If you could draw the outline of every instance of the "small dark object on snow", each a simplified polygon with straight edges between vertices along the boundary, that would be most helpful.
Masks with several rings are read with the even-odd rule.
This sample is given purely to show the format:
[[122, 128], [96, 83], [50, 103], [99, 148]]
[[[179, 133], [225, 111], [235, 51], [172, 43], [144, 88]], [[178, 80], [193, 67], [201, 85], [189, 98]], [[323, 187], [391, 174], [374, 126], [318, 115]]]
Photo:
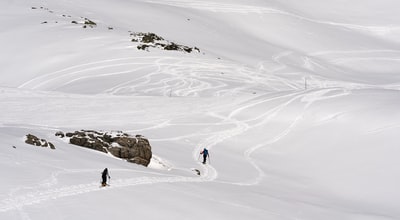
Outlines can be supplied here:
[[200, 175], [200, 170], [196, 169], [193, 170], [195, 171], [197, 175]]
[[108, 170], [109, 169], [105, 168], [102, 173], [102, 186], [105, 186], [109, 185], [107, 183], [107, 176], [109, 180], [111, 178], [108, 172]]

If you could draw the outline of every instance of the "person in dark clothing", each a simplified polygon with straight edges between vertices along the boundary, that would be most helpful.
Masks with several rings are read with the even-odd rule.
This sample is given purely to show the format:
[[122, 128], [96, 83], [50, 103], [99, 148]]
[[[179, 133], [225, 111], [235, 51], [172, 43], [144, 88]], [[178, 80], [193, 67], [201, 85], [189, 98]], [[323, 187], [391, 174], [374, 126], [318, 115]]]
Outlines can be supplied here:
[[106, 186], [107, 184], [107, 176], [110, 180], [110, 174], [109, 176], [108, 168], [105, 168], [102, 173], [102, 186]]
[[209, 158], [209, 153], [207, 149], [205, 148], [204, 147], [203, 151], [202, 151], [199, 153], [203, 155], [203, 164], [206, 164], [206, 160], [208, 156]]

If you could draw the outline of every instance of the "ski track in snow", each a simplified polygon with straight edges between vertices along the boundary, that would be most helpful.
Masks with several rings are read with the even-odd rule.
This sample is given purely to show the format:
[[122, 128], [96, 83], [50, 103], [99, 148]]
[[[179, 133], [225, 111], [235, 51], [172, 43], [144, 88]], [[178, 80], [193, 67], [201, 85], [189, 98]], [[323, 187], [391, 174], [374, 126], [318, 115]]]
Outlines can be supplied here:
[[[268, 124], [271, 119], [278, 116], [280, 112], [289, 107], [290, 104], [297, 100], [299, 100], [305, 103], [303, 107], [296, 117], [285, 128], [280, 131], [274, 136], [267, 141], [256, 145], [247, 149], [244, 153], [244, 158], [258, 171], [258, 176], [253, 179], [255, 180], [248, 180], [243, 182], [231, 183], [233, 182], [216, 181], [218, 182], [231, 184], [236, 185], [256, 185], [260, 183], [265, 176], [264, 172], [251, 157], [252, 154], [259, 149], [267, 147], [272, 144], [279, 141], [291, 132], [291, 131], [302, 118], [307, 109], [316, 101], [324, 100], [341, 96], [349, 95], [350, 94], [347, 90], [337, 89], [326, 89], [322, 90], [318, 90], [310, 92], [303, 92], [295, 93], [284, 96], [279, 96], [275, 98], [254, 102], [243, 106], [233, 111], [229, 116], [229, 119], [240, 113], [244, 111], [248, 108], [278, 99], [282, 99], [286, 100], [288, 98], [289, 100], [285, 101], [281, 104], [262, 114], [254, 116], [254, 117], [238, 123], [238, 128], [240, 123], [245, 123], [243, 127], [250, 128], [254, 128]], [[329, 93], [334, 91], [339, 92], [339, 93], [332, 95], [326, 95]], [[245, 129], [241, 131], [248, 130]]]
[[388, 25], [390, 26], [372, 26], [338, 22], [321, 20], [314, 19], [272, 7], [244, 5], [240, 4], [216, 3], [207, 1], [193, 0], [189, 1], [181, 0], [148, 0], [147, 2], [155, 4], [163, 4], [171, 6], [187, 8], [210, 11], [210, 12], [229, 13], [237, 13], [246, 14], [250, 13], [267, 14], [279, 14], [301, 20], [314, 23], [327, 25], [340, 27], [354, 30], [368, 32], [380, 36], [392, 33], [400, 30], [400, 26]]
[[[76, 83], [98, 79], [104, 77], [118, 77], [123, 79], [117, 84], [111, 85], [102, 93], [117, 94], [127, 94], [136, 93], [184, 96], [197, 96], [202, 93], [210, 92], [215, 96], [221, 96], [251, 90], [251, 85], [255, 84], [271, 90], [295, 90], [290, 94], [269, 99], [264, 99], [261, 95], [245, 103], [240, 103], [237, 108], [226, 114], [214, 112], [212, 116], [221, 120], [220, 124], [230, 124], [232, 128], [215, 132], [208, 135], [201, 141], [193, 151], [193, 160], [197, 162], [197, 157], [202, 148], [206, 147], [210, 149], [233, 137], [243, 134], [251, 129], [267, 124], [296, 101], [300, 101], [304, 104], [294, 119], [267, 141], [251, 146], [243, 152], [243, 157], [259, 173], [252, 179], [239, 182], [227, 182], [218, 180], [218, 171], [212, 166], [208, 164], [204, 166], [200, 177], [171, 176], [147, 172], [142, 177], [113, 180], [111, 188], [99, 188], [99, 182], [57, 187], [57, 177], [64, 172], [54, 173], [46, 180], [37, 186], [12, 189], [8, 197], [0, 201], [0, 212], [16, 210], [23, 214], [23, 207], [51, 200], [104, 190], [110, 190], [138, 185], [185, 182], [204, 182], [215, 181], [219, 183], [244, 186], [260, 184], [267, 174], [257, 165], [257, 161], [252, 158], [253, 153], [262, 148], [266, 148], [282, 139], [290, 133], [301, 120], [306, 109], [317, 101], [349, 94], [347, 90], [335, 89], [326, 89], [311, 91], [299, 91], [303, 86], [303, 82], [290, 81], [273, 74], [289, 68], [284, 60], [294, 54], [292, 51], [284, 51], [272, 57], [272, 61], [276, 67], [267, 69], [261, 61], [257, 69], [251, 69], [245, 66], [227, 62], [203, 59], [174, 57], [129, 57], [101, 60], [69, 67], [34, 78], [20, 85], [19, 88], [24, 88], [40, 90], [63, 90]], [[372, 27], [316, 20], [273, 8], [226, 4], [200, 1], [166, 1], [150, 0], [149, 3], [160, 4], [226, 13], [270, 13], [281, 14], [310, 22], [330, 25], [372, 32], [376, 34], [390, 31], [399, 27]], [[379, 58], [374, 53], [378, 54], [382, 51], [370, 51], [371, 56], [361, 56], [365, 51], [346, 52], [342, 51], [326, 51], [310, 54], [310, 56], [319, 57], [352, 53], [352, 57], [333, 58], [332, 63], [337, 64], [360, 60], [367, 60]], [[237, 119], [236, 116], [251, 108], [276, 100], [282, 100], [280, 104], [267, 111], [243, 120]], [[311, 57], [303, 57], [303, 67], [307, 70], [313, 70], [324, 67], [319, 62]], [[317, 88], [325, 88], [336, 84], [344, 87], [343, 83], [330, 81], [328, 85], [320, 83]], [[231, 82], [249, 85], [234, 90], [228, 86]], [[392, 58], [383, 57], [380, 59], [390, 61], [400, 61], [396, 56]], [[148, 74], [135, 77], [131, 76], [142, 71], [147, 70]], [[327, 96], [330, 91], [341, 91], [337, 95]], [[349, 89], [363, 86], [351, 84], [347, 86]], [[316, 82], [325, 80], [309, 77]], [[162, 126], [167, 126], [170, 122], [165, 122]], [[273, 73], [266, 76], [264, 72]], [[92, 172], [80, 170], [75, 172]], [[399, 51], [383, 51], [388, 53]], [[29, 193], [19, 194], [26, 191]]]
[[[266, 125], [294, 102], [301, 100], [304, 104], [303, 108], [294, 119], [267, 141], [249, 147], [243, 154], [244, 159], [257, 171], [258, 175], [251, 180], [246, 180], [239, 182], [225, 182], [218, 180], [218, 171], [212, 166], [208, 164], [204, 166], [200, 177], [171, 176], [163, 177], [144, 176], [139, 178], [113, 180], [112, 189], [137, 185], [182, 182], [204, 182], [215, 181], [221, 183], [237, 185], [255, 185], [260, 183], [266, 175], [252, 158], [252, 154], [259, 149], [267, 147], [285, 137], [296, 125], [302, 118], [304, 111], [314, 102], [322, 99], [333, 98], [337, 96], [326, 96], [329, 92], [337, 89], [326, 89], [311, 91], [302, 91], [303, 81], [295, 82], [274, 75], [274, 73], [286, 69], [284, 59], [294, 54], [290, 51], [284, 51], [271, 57], [277, 68], [267, 70], [261, 62], [256, 70], [254, 69], [228, 62], [195, 58], [163, 57], [127, 57], [96, 61], [69, 67], [34, 78], [20, 85], [19, 88], [42, 90], [60, 90], [79, 81], [91, 80], [102, 77], [111, 77], [116, 76], [123, 79], [120, 83], [111, 86], [102, 92], [112, 94], [120, 94], [137, 92], [161, 94], [167, 96], [172, 93], [178, 96], [195, 96], [210, 91], [215, 96], [231, 95], [240, 91], [250, 90], [250, 85], [256, 84], [274, 90], [279, 90], [283, 88], [294, 91], [286, 95], [267, 99], [261, 94], [255, 96], [251, 99], [237, 104], [237, 108], [227, 113], [213, 112], [210, 116], [220, 119], [218, 123], [205, 125], [210, 126], [223, 124], [233, 126], [229, 129], [226, 129], [207, 134], [192, 152], [194, 161], [197, 161], [198, 154], [204, 146], [210, 149], [233, 137], [243, 134], [253, 128]], [[98, 188], [97, 182], [55, 188], [58, 174], [54, 174], [42, 185], [27, 189], [29, 193], [21, 195], [17, 193], [20, 189], [13, 189], [8, 198], [0, 202], [0, 212], [18, 209], [19, 210], [25, 206], [40, 203], [51, 199], [55, 199], [103, 190]], [[243, 120], [235, 117], [247, 110], [277, 100], [282, 102], [273, 108]], [[233, 90], [223, 81], [235, 82], [249, 85]], [[305, 58], [304, 63], [305, 68], [310, 69], [316, 67], [319, 63]], [[162, 126], [171, 126], [170, 121], [166, 121], [162, 124], [149, 127], [149, 130]], [[144, 69], [148, 70], [147, 74], [135, 78], [131, 76], [138, 72], [142, 73]], [[182, 136], [175, 139], [184, 139], [188, 136]], [[347, 95], [346, 91], [339, 94]], [[265, 72], [272, 73], [266, 76]], [[321, 84], [319, 88], [326, 86]], [[134, 80], [124, 80], [134, 78]]]
[[[148, 94], [170, 96], [199, 96], [204, 95], [221, 96], [239, 93], [254, 93], [258, 90], [266, 90], [275, 91], [304, 89], [304, 83], [306, 75], [311, 88], [343, 87], [350, 88], [363, 88], [371, 87], [367, 85], [335, 81], [310, 75], [305, 72], [291, 73], [284, 59], [289, 59], [293, 55], [293, 51], [285, 51], [273, 56], [272, 60], [276, 67], [271, 69], [265, 67], [263, 62], [260, 62], [257, 68], [253, 68], [228, 62], [196, 58], [158, 57], [144, 57], [109, 59], [73, 66], [33, 78], [22, 84], [18, 88], [41, 90], [49, 90], [65, 92], [74, 92], [74, 85], [79, 85], [83, 83], [89, 85], [100, 79], [104, 82], [108, 78], [113, 79], [114, 84], [102, 85], [103, 90], [98, 92], [98, 86], [87, 86], [90, 93], [104, 93], [117, 95], [136, 94]], [[304, 68], [316, 73], [323, 66], [310, 57], [304, 57]], [[283, 70], [287, 74], [298, 74], [298, 80], [288, 80], [278, 73]], [[371, 58], [355, 57], [351, 58], [340, 58], [346, 62], [352, 60], [370, 59]], [[243, 86], [234, 88], [228, 84], [242, 84]], [[340, 62], [336, 60], [331, 62]]]
[[[106, 76], [130, 74], [143, 68], [148, 68], [153, 71], [133, 81], [123, 82], [108, 89], [106, 93], [117, 94], [122, 90], [138, 91], [140, 87], [152, 87], [145, 92], [154, 91], [166, 95], [170, 92], [171, 85], [174, 83], [174, 94], [186, 96], [195, 95], [206, 90], [218, 91], [217, 96], [226, 93], [222, 88], [228, 84], [216, 84], [212, 82], [225, 80], [254, 83], [258, 80], [257, 73], [244, 67], [228, 63], [208, 62], [203, 59], [181, 59], [170, 57], [144, 57], [142, 58], [123, 58], [106, 60], [83, 64], [67, 68], [35, 78], [21, 85], [20, 88], [43, 89], [47, 90], [53, 85], [67, 85], [82, 80]], [[237, 104], [238, 107], [227, 114], [215, 112], [210, 115], [215, 118], [219, 118], [220, 122], [213, 124], [230, 124], [232, 128], [210, 133], [201, 141], [193, 151], [193, 160], [197, 162], [197, 157], [202, 148], [206, 147], [210, 149], [235, 136], [243, 134], [253, 128], [266, 125], [272, 119], [277, 116], [293, 102], [301, 100], [304, 104], [302, 111], [283, 129], [277, 133], [267, 141], [248, 148], [243, 154], [245, 160], [252, 165], [258, 174], [253, 180], [247, 180], [239, 182], [226, 182], [218, 180], [218, 171], [212, 166], [208, 164], [204, 166], [200, 177], [171, 176], [146, 176], [135, 178], [113, 180], [111, 189], [140, 185], [164, 183], [189, 182], [204, 182], [215, 181], [220, 183], [236, 185], [255, 185], [260, 183], [266, 175], [263, 171], [251, 157], [258, 149], [266, 147], [286, 137], [301, 119], [305, 110], [313, 103], [319, 100], [337, 97], [335, 96], [324, 96], [330, 92], [338, 89], [327, 89], [311, 91], [298, 91], [299, 86], [287, 80], [277, 77], [271, 77], [262, 84], [266, 85], [272, 81], [277, 85], [296, 90], [290, 94], [267, 99], [262, 95], [258, 95], [247, 101]], [[18, 196], [19, 188], [13, 189], [8, 198], [0, 201], [0, 213], [12, 210], [20, 210], [24, 207], [54, 199], [94, 192], [104, 189], [98, 187], [99, 183], [94, 182], [56, 188], [58, 173], [54, 173], [49, 179], [38, 186], [26, 188], [29, 192]], [[276, 100], [282, 100], [280, 104], [267, 111], [243, 120], [237, 119], [236, 116], [251, 108]], [[273, 57], [275, 62], [285, 68], [281, 59], [292, 54], [291, 52], [284, 52]], [[235, 71], [235, 78], [225, 77], [219, 73]], [[180, 81], [171, 83], [168, 78], [178, 78]], [[167, 121], [162, 126], [167, 126], [171, 123]], [[153, 173], [145, 173], [145, 175], [156, 175]], [[114, 70], [123, 67], [121, 71]], [[347, 95], [344, 91], [341, 95]], [[262, 65], [259, 70], [262, 72]], [[227, 87], [226, 91], [231, 90]]]
[[[23, 207], [31, 205], [37, 204], [51, 200], [88, 193], [104, 190], [112, 190], [124, 187], [129, 187], [139, 185], [144, 185], [164, 183], [191, 182], [200, 182], [211, 181], [209, 174], [201, 177], [191, 177], [162, 175], [162, 174], [150, 172], [143, 172], [144, 175], [152, 174], [158, 176], [146, 176], [135, 178], [131, 178], [112, 180], [112, 188], [104, 187], [106, 188], [99, 187], [100, 183], [95, 181], [90, 183], [73, 185], [60, 187], [54, 187], [57, 181], [57, 177], [61, 174], [89, 172], [98, 172], [98, 170], [75, 170], [66, 172], [65, 171], [53, 173], [51, 177], [40, 184], [36, 186], [16, 188], [9, 193], [9, 197], [0, 201], [0, 212], [5, 212], [13, 210], [17, 210], [21, 211]], [[117, 169], [112, 171], [114, 174], [122, 171], [136, 172], [133, 170], [119, 170]], [[28, 191], [30, 192], [19, 195], [18, 191]], [[214, 169], [210, 169], [209, 173]]]
[[[276, 68], [265, 67], [266, 63], [260, 62], [257, 68], [251, 68], [247, 66], [224, 61], [198, 58], [162, 57], [131, 57], [119, 58], [97, 61], [73, 66], [39, 76], [21, 84], [18, 88], [41, 90], [52, 90], [64, 92], [74, 92], [74, 85], [82, 83], [91, 84], [96, 80], [105, 78], [101, 81], [107, 81], [105, 77], [112, 78], [116, 83], [102, 86], [103, 91], [97, 91], [97, 86], [88, 87], [91, 93], [105, 93], [117, 95], [124, 94], [152, 94], [168, 96], [200, 96], [204, 94], [218, 96], [231, 95], [237, 93], [253, 93], [257, 90], [269, 90], [275, 91], [304, 89], [304, 76], [310, 75], [305, 72], [291, 73], [284, 59], [289, 59], [293, 55], [293, 51], [285, 51], [271, 57]], [[352, 88], [366, 87], [365, 85], [337, 82], [320, 77], [308, 76], [310, 83], [315, 88], [324, 88], [338, 86]], [[322, 68], [321, 64], [309, 57], [304, 57], [304, 68], [313, 72], [317, 68]], [[289, 80], [279, 76], [278, 72], [283, 71], [287, 74], [299, 74], [299, 80]], [[242, 87], [233, 87], [228, 84], [242, 84]]]
[[[273, 89], [280, 88], [295, 87], [286, 81], [280, 80], [275, 75], [265, 79], [265, 73], [256, 69], [252, 69], [248, 67], [228, 62], [196, 58], [164, 57], [136, 57], [132, 58], [121, 58], [98, 61], [74, 66], [36, 77], [20, 85], [19, 88], [42, 90], [59, 90], [63, 91], [70, 86], [82, 82], [87, 82], [106, 77], [119, 77], [120, 83], [108, 86], [108, 88], [100, 92], [112, 94], [127, 94], [134, 93], [157, 94], [183, 96], [197, 96], [201, 93], [211, 93], [215, 96], [219, 96], [249, 90], [247, 93], [251, 92], [251, 88], [253, 84], [260, 85], [260, 87]], [[234, 89], [229, 86], [230, 83], [244, 83], [249, 86], [238, 89]], [[131, 77], [138, 73], [142, 74], [144, 69], [148, 72], [144, 75], [139, 75], [136, 77]]]
[[[71, 92], [75, 85], [105, 78], [121, 78], [118, 82], [101, 87], [105, 90], [92, 92], [118, 95], [123, 94], [154, 94], [168, 96], [199, 96], [203, 95], [222, 96], [240, 93], [252, 93], [259, 88], [278, 91], [293, 91], [282, 95], [266, 98], [262, 92], [236, 104], [234, 109], [212, 112], [208, 114], [219, 122], [200, 124], [204, 127], [229, 125], [229, 128], [206, 133], [201, 133], [157, 140], [179, 140], [195, 136], [203, 137], [192, 151], [193, 161], [199, 164], [198, 159], [199, 152], [205, 147], [212, 150], [231, 138], [245, 134], [253, 129], [265, 126], [272, 122], [274, 118], [281, 118], [287, 110], [294, 109], [298, 110], [286, 124], [275, 131], [270, 137], [263, 139], [243, 151], [243, 158], [256, 171], [256, 175], [250, 179], [227, 182], [218, 179], [218, 170], [210, 164], [202, 166], [201, 175], [196, 177], [165, 174], [158, 172], [117, 169], [112, 172], [141, 172], [141, 177], [112, 179], [111, 187], [100, 188], [97, 181], [64, 186], [59, 183], [60, 176], [78, 173], [98, 173], [98, 170], [63, 170], [54, 172], [46, 179], [32, 186], [21, 186], [13, 188], [0, 202], [0, 212], [18, 211], [23, 219], [30, 219], [28, 213], [24, 212], [25, 207], [50, 201], [89, 193], [113, 190], [121, 188], [142, 185], [177, 183], [206, 183], [213, 182], [238, 186], [259, 185], [269, 175], [257, 163], [253, 156], [258, 150], [268, 148], [288, 136], [302, 120], [307, 109], [317, 102], [349, 95], [352, 89], [368, 88], [373, 86], [330, 80], [318, 75], [306, 76], [307, 72], [315, 73], [324, 68], [330, 68], [320, 62], [327, 60], [328, 64], [339, 65], [354, 62], [374, 60], [400, 63], [400, 52], [395, 50], [362, 50], [358, 51], [322, 51], [300, 56], [300, 66], [304, 68], [304, 72], [292, 72], [286, 61], [299, 56], [292, 51], [284, 51], [273, 56], [271, 61], [260, 62], [257, 69], [225, 61], [199, 58], [165, 57], [124, 57], [85, 63], [38, 76], [23, 83], [17, 88], [40, 90], [66, 91]], [[274, 8], [250, 6], [246, 5], [207, 2], [196, 0], [187, 1], [181, 0], [147, 0], [148, 3], [182, 7], [221, 13], [240, 13], [279, 14], [304, 21], [367, 32], [377, 35], [382, 35], [400, 30], [400, 27], [366, 26], [311, 19], [300, 15]], [[167, 120], [162, 123], [147, 127], [145, 130], [153, 130], [164, 127], [173, 126], [172, 120]], [[253, 109], [264, 109], [265, 104], [279, 102], [268, 110], [254, 114], [245, 114]], [[377, 133], [400, 126], [395, 124], [368, 131], [368, 133]], [[288, 80], [279, 73], [298, 75], [299, 80]], [[303, 90], [305, 76], [312, 84], [312, 90]], [[339, 112], [328, 117], [320, 123], [324, 123], [344, 113]], [[390, 84], [373, 87], [389, 88]], [[236, 83], [244, 86], [240, 87], [229, 86]], [[178, 166], [176, 170], [190, 170]], [[400, 88], [397, 84], [390, 88]], [[248, 117], [240, 117], [242, 113]]]
[[[346, 68], [340, 68], [340, 64], [352, 63], [356, 63], [359, 61], [372, 61], [378, 65], [382, 65], [383, 68], [385, 64], [384, 62], [398, 63], [400, 66], [400, 52], [395, 50], [358, 50], [354, 51], [323, 51], [312, 53], [306, 55], [300, 54], [296, 54], [292, 51], [284, 51], [272, 56], [272, 62], [259, 62], [259, 69], [269, 69], [263, 65], [272, 66], [268, 71], [273, 75], [280, 75], [280, 77], [274, 77], [274, 80], [279, 82], [294, 90], [304, 89], [305, 86], [312, 89], [325, 88], [342, 88], [353, 89], [370, 88], [395, 89], [399, 90], [399, 85], [393, 84], [371, 85], [367, 83], [346, 82], [339, 79], [336, 80], [327, 78], [319, 74], [323, 72], [332, 72], [332, 76], [338, 73], [346, 75], [352, 75], [351, 70], [347, 70]], [[302, 60], [304, 64], [299, 64], [305, 71], [297, 72], [293, 72], [288, 64], [292, 62], [291, 60]], [[285, 79], [283, 75], [289, 75], [291, 80]], [[298, 76], [298, 80], [294, 80], [293, 74]], [[304, 85], [306, 80], [307, 85]], [[382, 61], [384, 63], [378, 63]]]
[[[240, 185], [255, 185], [260, 183], [265, 176], [264, 172], [251, 157], [254, 152], [261, 148], [267, 147], [285, 137], [296, 125], [301, 119], [305, 110], [316, 101], [332, 98], [342, 95], [348, 95], [347, 91], [339, 93], [330, 93], [333, 91], [338, 91], [338, 89], [325, 89], [306, 92], [304, 91], [268, 99], [260, 96], [244, 103], [238, 103], [239, 107], [233, 110], [225, 116], [224, 115], [215, 113], [214, 117], [222, 119], [220, 123], [232, 124], [233, 128], [213, 133], [204, 138], [193, 151], [193, 160], [197, 161], [198, 154], [203, 147], [212, 148], [217, 145], [230, 138], [244, 133], [250, 129], [265, 125], [272, 119], [277, 116], [292, 103], [297, 100], [303, 102], [303, 111], [299, 111], [298, 115], [284, 128], [266, 142], [258, 144], [247, 149], [243, 154], [244, 158], [257, 170], [258, 174], [253, 180], [248, 180], [241, 182], [224, 182], [218, 180], [218, 171], [212, 166], [208, 164], [204, 166], [201, 177], [192, 177], [167, 175], [154, 172], [143, 172], [144, 176], [136, 178], [117, 179], [112, 181], [112, 187], [108, 188], [99, 188], [99, 182], [94, 182], [67, 186], [57, 187], [58, 180], [58, 176], [62, 174], [77, 172], [99, 172], [90, 170], [74, 170], [56, 172], [36, 186], [12, 189], [8, 197], [0, 201], [0, 212], [6, 212], [12, 210], [18, 210], [22, 212], [23, 207], [36, 204], [54, 199], [94, 192], [102, 190], [109, 190], [138, 185], [185, 182], [195, 182], [199, 183], [204, 182], [214, 181], [225, 184]], [[261, 113], [250, 118], [243, 120], [234, 118], [248, 109], [276, 100], [282, 100], [282, 103], [266, 112]], [[326, 94], [335, 94], [329, 96]], [[26, 192], [21, 194], [19, 192]], [[113, 172], [119, 172], [118, 170]]]
[[[135, 73], [141, 71], [145, 68], [148, 73], [133, 80], [123, 80], [118, 84], [113, 86], [102, 92], [113, 94], [130, 93], [134, 92], [149, 93], [160, 93], [164, 95], [168, 95], [172, 92], [177, 95], [182, 96], [191, 96], [198, 95], [199, 92], [206, 91], [219, 90], [215, 95], [230, 93], [231, 88], [223, 81], [236, 82], [256, 83], [253, 78], [254, 70], [236, 64], [225, 62], [220, 62], [204, 59], [185, 59], [173, 57], [136, 57], [134, 58], [124, 58], [99, 61], [75, 66], [67, 68], [51, 73], [45, 74], [30, 80], [20, 85], [19, 88], [57, 90], [63, 87], [71, 85], [78, 82], [82, 82], [98, 78], [118, 76], [122, 79], [132, 78]], [[224, 76], [225, 72], [229, 74], [228, 76]], [[269, 82], [261, 82], [265, 85]], [[122, 69], [116, 72], [115, 69]]]
[[[296, 101], [300, 101], [304, 103], [302, 108], [294, 119], [294, 120], [287, 124], [287, 126], [267, 141], [256, 145], [247, 149], [244, 153], [244, 157], [254, 168], [259, 174], [252, 180], [248, 180], [241, 182], [229, 182], [217, 180], [218, 175], [218, 171], [211, 166], [207, 166], [204, 175], [213, 180], [220, 183], [239, 185], [256, 185], [260, 183], [265, 176], [264, 172], [251, 157], [254, 152], [261, 148], [268, 147], [272, 144], [280, 140], [290, 133], [295, 126], [303, 117], [303, 115], [306, 111], [314, 102], [348, 95], [351, 93], [347, 90], [334, 88], [332, 89], [327, 89], [305, 92], [290, 93], [290, 94], [269, 99], [258, 98], [232, 111], [228, 116], [216, 115], [214, 116], [221, 118], [222, 122], [220, 123], [225, 123], [235, 125], [232, 129], [223, 130], [219, 132], [215, 132], [200, 142], [193, 152], [193, 159], [196, 160], [199, 152], [205, 147], [209, 149], [229, 138], [242, 134], [251, 129], [266, 125], [275, 117], [279, 116], [279, 113], [288, 108], [289, 108], [290, 104]], [[251, 118], [242, 121], [235, 119], [235, 116], [245, 111], [250, 108], [267, 103], [276, 100], [283, 100], [283, 103], [278, 105], [264, 113], [256, 115]]]

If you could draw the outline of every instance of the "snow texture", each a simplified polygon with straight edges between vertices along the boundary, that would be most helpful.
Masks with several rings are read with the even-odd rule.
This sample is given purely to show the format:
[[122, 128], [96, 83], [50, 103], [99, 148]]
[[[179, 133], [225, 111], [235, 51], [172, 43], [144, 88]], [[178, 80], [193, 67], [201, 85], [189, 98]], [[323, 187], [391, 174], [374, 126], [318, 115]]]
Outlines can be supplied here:
[[[2, 176], [0, 192], [0, 219], [16, 220], [63, 219], [196, 219], [347, 220], [400, 220], [400, 190], [399, 142], [400, 124], [400, 31], [399, 0], [361, 0], [343, 1], [293, 0], [211, 1], [189, 0], [57, 0], [1, 0], [0, 5], [1, 30], [0, 35], [0, 172]], [[148, 168], [117, 159], [107, 154], [74, 146], [54, 135], [58, 131], [72, 131], [81, 129], [119, 131], [147, 136], [152, 146], [153, 158]], [[132, 42], [132, 33], [154, 33], [169, 42], [200, 48], [190, 53], [152, 48], [139, 51], [137, 42]], [[55, 150], [24, 144], [26, 134], [32, 134], [51, 142], [56, 146]], [[100, 188], [101, 171], [106, 167], [110, 170], [110, 187]], [[200, 151], [205, 147], [209, 149], [210, 159], [206, 165], [201, 164]], [[83, 26], [88, 19], [96, 24]]]

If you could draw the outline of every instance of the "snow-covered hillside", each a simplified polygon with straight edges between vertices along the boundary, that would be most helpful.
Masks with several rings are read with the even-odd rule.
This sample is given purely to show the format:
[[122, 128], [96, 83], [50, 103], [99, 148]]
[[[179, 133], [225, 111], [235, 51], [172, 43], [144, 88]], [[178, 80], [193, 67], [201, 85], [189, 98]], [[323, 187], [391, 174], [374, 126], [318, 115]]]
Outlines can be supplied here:
[[[2, 0], [0, 4], [0, 52], [0, 166], [2, 177], [0, 192], [0, 219], [124, 219], [135, 218], [158, 219], [299, 219], [316, 220], [327, 219], [376, 220], [399, 219], [400, 181], [398, 134], [400, 130], [400, 17], [397, 12], [400, 2], [393, 0], [334, 1], [302, 0], [201, 1], [195, 0], [56, 0]], [[123, 131], [133, 135], [140, 134], [148, 138], [153, 149], [153, 160], [148, 168], [123, 161], [106, 154], [75, 146], [54, 135], [58, 131], [68, 132], [82, 129]], [[57, 149], [35, 147], [24, 143], [26, 134], [32, 134], [52, 142]], [[138, 49], [142, 42], [137, 37], [151, 32], [163, 39], [152, 44], [144, 50]], [[105, 167], [109, 168], [111, 177], [110, 187], [99, 188], [100, 174]], [[160, 44], [171, 44], [194, 48], [191, 52], [162, 49]], [[205, 147], [210, 150], [210, 161], [207, 165], [200, 164], [199, 153]]]

